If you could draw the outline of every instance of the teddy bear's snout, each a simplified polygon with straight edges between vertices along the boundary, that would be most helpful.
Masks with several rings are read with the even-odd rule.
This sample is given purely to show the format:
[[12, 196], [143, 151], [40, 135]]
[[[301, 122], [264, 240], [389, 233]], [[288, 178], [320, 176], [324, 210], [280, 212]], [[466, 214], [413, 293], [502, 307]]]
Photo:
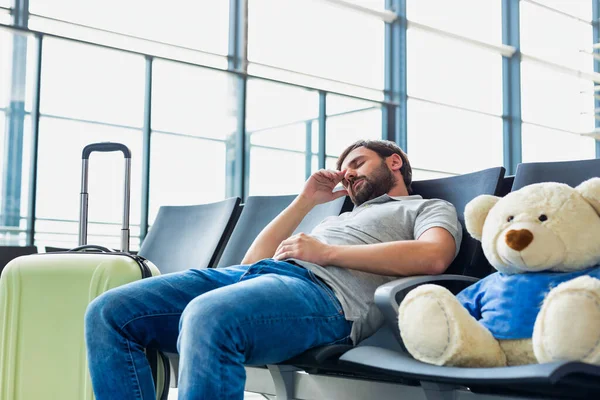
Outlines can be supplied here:
[[512, 249], [516, 251], [521, 251], [527, 247], [533, 240], [534, 236], [532, 232], [526, 229], [521, 229], [519, 230], [509, 230], [506, 234], [505, 240], [507, 245]]

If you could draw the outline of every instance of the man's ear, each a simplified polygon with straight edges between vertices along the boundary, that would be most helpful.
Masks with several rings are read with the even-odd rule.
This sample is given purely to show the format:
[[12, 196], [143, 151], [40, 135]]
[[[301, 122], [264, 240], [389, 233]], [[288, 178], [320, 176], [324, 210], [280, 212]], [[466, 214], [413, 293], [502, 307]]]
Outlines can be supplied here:
[[393, 153], [392, 155], [388, 156], [386, 160], [390, 169], [393, 171], [397, 171], [400, 170], [403, 165], [403, 163], [402, 159], [399, 154]]
[[485, 221], [490, 210], [500, 199], [499, 197], [488, 195], [480, 195], [472, 200], [466, 205], [464, 214], [465, 222], [465, 227], [470, 235], [477, 240], [481, 242], [483, 228]]

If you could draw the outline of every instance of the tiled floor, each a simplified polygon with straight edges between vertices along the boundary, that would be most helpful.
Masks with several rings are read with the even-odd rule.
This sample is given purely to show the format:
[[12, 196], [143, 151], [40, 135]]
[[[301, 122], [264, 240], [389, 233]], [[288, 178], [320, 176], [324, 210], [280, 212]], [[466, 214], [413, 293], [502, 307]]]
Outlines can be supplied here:
[[[261, 395], [253, 393], [248, 393], [247, 391], [244, 397], [244, 400], [266, 400], [264, 399], [266, 398]], [[171, 389], [169, 393], [169, 399], [167, 400], [177, 400], [177, 389]]]

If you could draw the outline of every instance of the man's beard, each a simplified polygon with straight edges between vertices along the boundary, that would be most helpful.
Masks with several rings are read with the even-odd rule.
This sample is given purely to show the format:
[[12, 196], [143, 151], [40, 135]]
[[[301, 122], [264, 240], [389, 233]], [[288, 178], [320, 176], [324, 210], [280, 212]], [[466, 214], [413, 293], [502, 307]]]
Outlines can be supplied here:
[[[371, 200], [389, 192], [396, 183], [396, 179], [384, 160], [382, 161], [380, 166], [374, 171], [370, 177], [364, 176], [357, 177], [351, 182], [349, 194], [355, 206], [359, 206], [365, 202]], [[354, 193], [354, 183], [362, 179], [363, 181]]]

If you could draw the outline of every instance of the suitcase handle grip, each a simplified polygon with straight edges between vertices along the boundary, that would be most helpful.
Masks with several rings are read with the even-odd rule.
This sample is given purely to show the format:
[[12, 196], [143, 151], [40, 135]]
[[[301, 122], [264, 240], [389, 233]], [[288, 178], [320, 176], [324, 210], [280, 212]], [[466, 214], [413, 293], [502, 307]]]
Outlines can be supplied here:
[[82, 152], [82, 160], [89, 159], [90, 154], [93, 152], [110, 152], [119, 151], [123, 152], [125, 158], [131, 158], [131, 153], [128, 147], [123, 144], [119, 143], [107, 142], [103, 142], [99, 143], [95, 143], [85, 146]]
[[84, 246], [79, 246], [72, 249], [68, 250], [68, 252], [76, 252], [84, 250], [99, 250], [105, 253], [110, 253], [115, 252], [115, 251], [103, 246], [95, 245], [82, 245]]
[[123, 219], [121, 231], [121, 252], [129, 252], [130, 231], [129, 226], [130, 198], [131, 164], [131, 153], [128, 147], [121, 143], [105, 142], [88, 144], [83, 150], [82, 155], [82, 173], [80, 203], [80, 216], [79, 235], [78, 246], [87, 245], [88, 204], [88, 167], [90, 154], [95, 151], [104, 152], [120, 151], [124, 153], [125, 160], [124, 198], [123, 213]]

